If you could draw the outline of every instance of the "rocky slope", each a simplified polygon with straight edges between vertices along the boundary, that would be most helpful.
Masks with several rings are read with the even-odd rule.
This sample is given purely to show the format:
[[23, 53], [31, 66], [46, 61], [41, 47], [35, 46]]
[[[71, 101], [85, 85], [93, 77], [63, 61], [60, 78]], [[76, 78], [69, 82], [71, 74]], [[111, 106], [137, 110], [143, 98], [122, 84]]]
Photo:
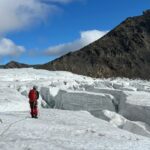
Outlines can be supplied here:
[[10, 62], [3, 66], [3, 68], [7, 69], [10, 68], [28, 68], [29, 66], [29, 65], [17, 62], [13, 61]]
[[38, 68], [50, 70], [61, 70], [70, 71], [74, 73], [95, 77], [122, 77], [135, 78], [150, 79], [150, 10], [143, 12], [143, 15], [139, 16], [133, 17], [128, 18], [102, 38], [91, 44], [78, 51], [72, 53], [68, 53], [68, 54], [57, 59], [53, 61], [37, 67]]

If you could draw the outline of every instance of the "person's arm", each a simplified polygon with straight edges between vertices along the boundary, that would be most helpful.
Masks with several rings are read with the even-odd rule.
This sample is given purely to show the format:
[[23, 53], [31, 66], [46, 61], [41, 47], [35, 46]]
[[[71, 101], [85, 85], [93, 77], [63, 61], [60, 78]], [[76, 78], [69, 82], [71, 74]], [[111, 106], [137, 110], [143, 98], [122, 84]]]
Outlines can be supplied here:
[[39, 99], [39, 93], [40, 92], [36, 91], [37, 95], [37, 99]]

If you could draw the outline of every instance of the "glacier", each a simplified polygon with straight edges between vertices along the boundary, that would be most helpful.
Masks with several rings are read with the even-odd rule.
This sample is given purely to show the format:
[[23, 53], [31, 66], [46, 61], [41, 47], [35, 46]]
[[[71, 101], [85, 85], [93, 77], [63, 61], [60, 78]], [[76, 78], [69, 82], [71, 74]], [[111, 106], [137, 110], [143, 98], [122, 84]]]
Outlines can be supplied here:
[[[49, 149], [56, 150], [76, 149], [95, 150], [105, 149], [110, 150], [130, 149], [141, 150], [150, 150], [150, 121], [149, 117], [150, 111], [150, 81], [142, 80], [138, 79], [132, 80], [125, 78], [120, 78], [98, 79], [74, 74], [69, 72], [61, 71], [54, 71], [38, 70], [31, 68], [25, 69], [0, 69], [0, 149], [5, 150], [13, 149], [16, 150], [42, 149], [43, 146], [45, 150]], [[40, 114], [37, 120], [30, 118], [30, 111], [28, 101], [28, 92], [34, 85], [37, 85], [40, 93], [38, 104]]]

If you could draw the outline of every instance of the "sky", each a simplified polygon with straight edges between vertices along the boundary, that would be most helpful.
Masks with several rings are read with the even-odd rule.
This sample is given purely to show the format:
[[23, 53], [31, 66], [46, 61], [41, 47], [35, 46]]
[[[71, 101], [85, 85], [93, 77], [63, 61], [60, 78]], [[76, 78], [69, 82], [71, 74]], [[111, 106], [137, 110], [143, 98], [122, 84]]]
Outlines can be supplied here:
[[5, 64], [12, 60], [17, 61], [22, 63], [33, 64], [42, 64], [48, 62], [65, 54], [71, 51], [76, 51], [102, 37], [128, 17], [136, 16], [141, 15], [144, 10], [150, 9], [150, 0], [0, 0], [0, 64]]

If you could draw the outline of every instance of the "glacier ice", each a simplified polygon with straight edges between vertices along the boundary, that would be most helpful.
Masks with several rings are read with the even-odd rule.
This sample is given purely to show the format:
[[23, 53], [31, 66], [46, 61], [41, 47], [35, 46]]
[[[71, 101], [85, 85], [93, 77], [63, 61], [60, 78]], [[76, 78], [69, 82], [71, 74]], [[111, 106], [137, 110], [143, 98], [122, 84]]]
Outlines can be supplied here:
[[84, 91], [66, 91], [60, 90], [58, 94], [55, 98], [55, 108], [59, 109], [70, 110], [85, 110], [91, 113], [92, 114], [97, 117], [102, 118], [102, 111], [103, 109], [107, 109], [113, 111], [115, 111], [115, 108], [113, 104], [113, 96], [112, 96], [108, 94], [103, 94], [90, 92]]
[[[97, 79], [93, 79], [89, 77], [82, 76], [67, 72], [59, 71], [54, 71], [54, 72], [42, 70], [37, 70], [29, 68], [27, 69], [16, 69], [0, 70], [0, 112], [7, 111], [29, 111], [28, 97], [27, 96], [29, 90], [33, 85], [37, 85], [39, 87], [40, 95], [39, 102], [39, 106], [41, 105], [45, 108], [50, 108], [70, 110], [84, 110], [88, 111], [93, 115], [99, 118], [109, 121], [114, 124], [118, 127], [128, 131], [142, 135], [149, 136], [149, 129], [150, 121], [149, 117], [150, 111], [150, 82], [142, 80], [131, 80], [123, 78]], [[118, 113], [120, 119], [109, 119], [103, 112], [106, 108], [108, 112], [109, 111]], [[122, 125], [118, 125], [122, 123]]]
[[150, 137], [150, 128], [148, 124], [147, 126], [147, 124], [143, 122], [139, 122], [131, 121], [120, 115], [114, 112], [109, 111], [107, 110], [103, 110], [104, 115], [105, 115], [110, 123], [115, 126], [133, 133], [144, 136]]

